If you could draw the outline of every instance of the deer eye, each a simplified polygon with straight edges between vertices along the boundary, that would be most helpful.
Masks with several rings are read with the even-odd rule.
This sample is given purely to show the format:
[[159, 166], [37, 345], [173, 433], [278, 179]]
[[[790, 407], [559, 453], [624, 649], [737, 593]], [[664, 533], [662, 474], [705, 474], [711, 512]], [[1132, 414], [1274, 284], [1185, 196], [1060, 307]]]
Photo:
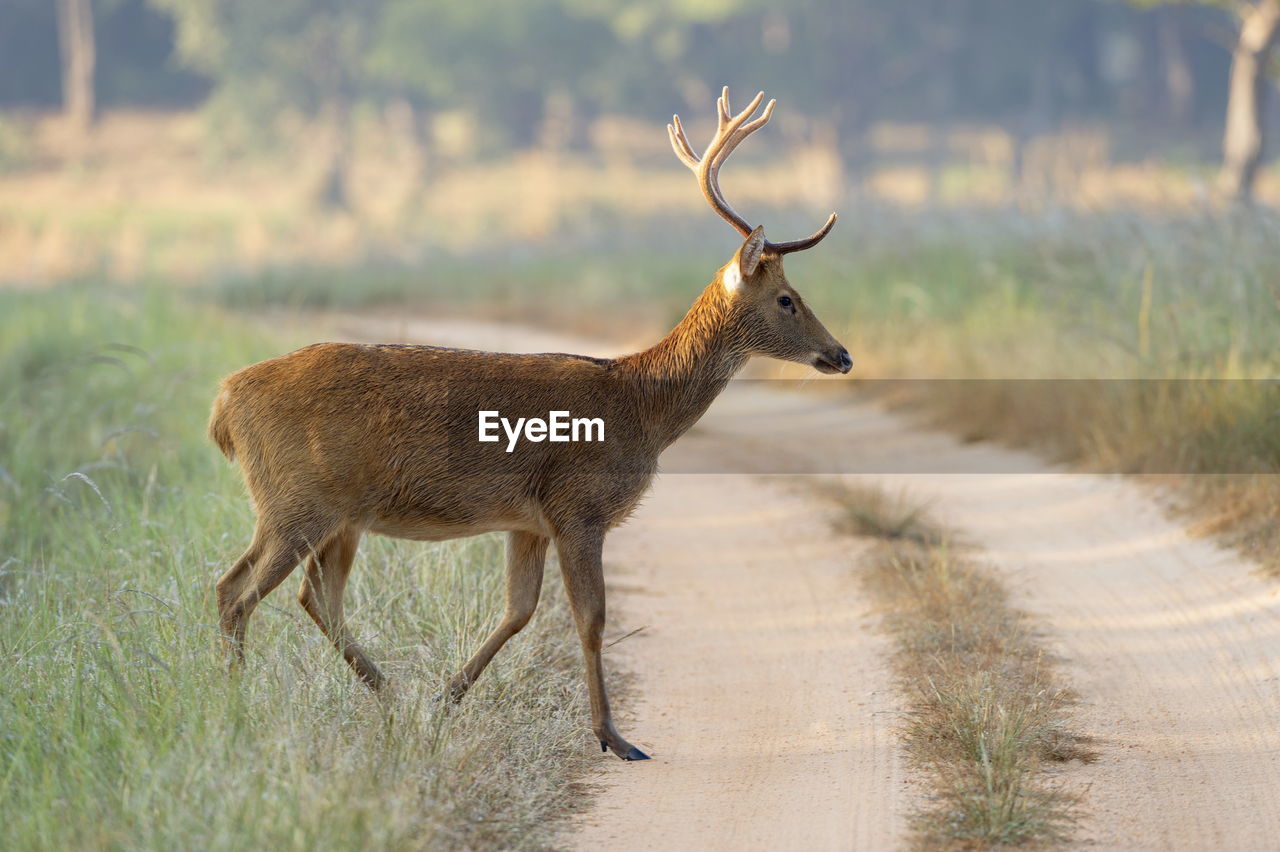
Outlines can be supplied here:
[[779, 297], [778, 297], [777, 301], [780, 306], [784, 308], [789, 308], [792, 306], [793, 302], [789, 296], [784, 295]]

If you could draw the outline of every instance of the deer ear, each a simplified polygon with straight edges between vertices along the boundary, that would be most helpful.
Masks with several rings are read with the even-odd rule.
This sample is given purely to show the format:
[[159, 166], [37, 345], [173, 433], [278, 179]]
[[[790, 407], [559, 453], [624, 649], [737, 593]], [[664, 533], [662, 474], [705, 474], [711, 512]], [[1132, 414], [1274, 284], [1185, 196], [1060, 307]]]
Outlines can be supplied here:
[[765, 240], [762, 226], [757, 226], [746, 239], [736, 254], [734, 260], [724, 272], [723, 282], [727, 290], [732, 291], [739, 289], [746, 278], [754, 274], [762, 257], [765, 245]]

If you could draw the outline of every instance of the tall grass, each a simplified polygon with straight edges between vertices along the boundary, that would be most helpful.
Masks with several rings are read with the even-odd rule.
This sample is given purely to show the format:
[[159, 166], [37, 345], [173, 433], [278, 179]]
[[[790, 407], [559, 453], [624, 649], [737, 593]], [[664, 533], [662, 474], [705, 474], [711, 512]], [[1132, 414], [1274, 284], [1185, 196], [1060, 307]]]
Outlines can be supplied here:
[[[870, 378], [945, 379], [889, 383], [891, 394], [923, 411], [931, 421], [975, 439], [988, 438], [1033, 448], [1054, 459], [1087, 469], [1152, 475], [1175, 487], [1202, 530], [1216, 532], [1280, 573], [1280, 396], [1275, 383], [1280, 363], [1280, 218], [1263, 211], [1203, 218], [1159, 220], [1115, 214], [1033, 221], [958, 222], [924, 229], [918, 239], [878, 243], [847, 265], [852, 348]], [[816, 278], [836, 297], [840, 258], [815, 254]]]
[[211, 584], [246, 544], [253, 522], [237, 476], [203, 438], [208, 405], [218, 375], [284, 348], [239, 330], [241, 325], [157, 291], [67, 287], [38, 293], [0, 292], [0, 653], [5, 675], [0, 694], [0, 802], [6, 845], [15, 848], [258, 848], [490, 846], [539, 847], [548, 844], [576, 774], [593, 753], [584, 723], [579, 654], [560, 594], [552, 585], [538, 619], [509, 645], [461, 706], [453, 710], [433, 699], [445, 680], [489, 630], [501, 609], [501, 541], [489, 537], [433, 546], [368, 539], [357, 562], [348, 598], [351, 623], [394, 678], [395, 691], [382, 701], [368, 695], [293, 600], [292, 582], [268, 600], [249, 626], [249, 663], [237, 677], [227, 675], [217, 641]]

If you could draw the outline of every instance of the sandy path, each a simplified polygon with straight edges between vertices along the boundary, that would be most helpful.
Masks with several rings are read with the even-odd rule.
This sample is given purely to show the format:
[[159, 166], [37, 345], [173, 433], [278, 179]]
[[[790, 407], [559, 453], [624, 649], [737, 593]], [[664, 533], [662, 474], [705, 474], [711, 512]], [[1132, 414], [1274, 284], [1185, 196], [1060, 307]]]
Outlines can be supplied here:
[[891, 845], [902, 833], [904, 774], [891, 729], [896, 719], [894, 697], [884, 665], [887, 643], [866, 624], [867, 610], [853, 572], [857, 550], [830, 535], [829, 509], [797, 490], [756, 484], [743, 475], [675, 475], [660, 478], [641, 512], [608, 541], [606, 564], [624, 621], [613, 629], [645, 625], [644, 632], [618, 646], [627, 669], [637, 674], [640, 682], [627, 702], [628, 728], [656, 759], [652, 767], [606, 762], [600, 779], [605, 789], [579, 827], [573, 845], [586, 849], [839, 849]]
[[[762, 483], [756, 475], [661, 475], [632, 520], [609, 536], [604, 553], [611, 617], [606, 640], [643, 628], [608, 651], [606, 660], [635, 675], [635, 687], [616, 703], [623, 734], [654, 758], [640, 765], [602, 758], [594, 807], [576, 821], [572, 845], [586, 849], [850, 849], [900, 846], [908, 806], [904, 767], [892, 731], [899, 711], [886, 662], [889, 642], [874, 630], [868, 602], [856, 584], [857, 543], [831, 533], [832, 506], [791, 482]], [[395, 339], [492, 349], [607, 354], [610, 347], [489, 323], [435, 324], [398, 321]], [[347, 323], [341, 330], [352, 339], [373, 339], [389, 327]], [[716, 443], [700, 442], [694, 451], [715, 465]]]
[[[931, 504], [933, 514], [985, 550], [987, 560], [1005, 571], [1018, 602], [1042, 620], [1082, 701], [1078, 716], [1083, 732], [1098, 739], [1102, 759], [1064, 772], [1069, 784], [1088, 791], [1082, 841], [1114, 849], [1275, 849], [1280, 839], [1280, 596], [1238, 557], [1188, 535], [1161, 514], [1148, 493], [1123, 478], [1054, 472], [1035, 457], [926, 431], [846, 395], [799, 394], [748, 381], [737, 385], [663, 459], [665, 473], [635, 520], [612, 535], [607, 551], [616, 632], [647, 626], [614, 650], [639, 681], [623, 729], [658, 759], [648, 764], [603, 763], [601, 793], [569, 842], [581, 848], [870, 848], [897, 844], [909, 798], [899, 757], [889, 735], [894, 707], [882, 662], [884, 647], [864, 621], [866, 605], [849, 579], [856, 548], [826, 531], [822, 505], [792, 485], [748, 473], [851, 471]], [[492, 348], [605, 351], [610, 348], [545, 336], [534, 342], [506, 326], [400, 323], [403, 339]]]
[[734, 448], [738, 469], [776, 470], [779, 447], [792, 447], [787, 464], [796, 470], [829, 471], [836, 457], [842, 469], [868, 471], [848, 478], [875, 482], [929, 504], [934, 516], [983, 549], [983, 559], [1003, 570], [1017, 602], [1045, 624], [1069, 682], [1083, 697], [1077, 716], [1081, 732], [1096, 738], [1101, 760], [1090, 766], [1073, 766], [1063, 773], [1071, 788], [1088, 791], [1080, 841], [1106, 849], [1280, 849], [1280, 593], [1275, 583], [1259, 580], [1248, 563], [1208, 541], [1193, 539], [1159, 510], [1151, 493], [1123, 477], [1055, 472], [1031, 455], [985, 445], [965, 445], [948, 435], [914, 428], [901, 418], [859, 401], [780, 392], [754, 384], [726, 398], [726, 408], [708, 415], [687, 450], [701, 442]]
[[1051, 474], [1014, 477], [962, 476], [931, 486], [947, 516], [982, 542], [995, 563], [1006, 568], [1023, 603], [1050, 625], [1072, 682], [1085, 699], [1080, 715], [1085, 731], [1100, 739], [1101, 761], [1079, 773], [1092, 787], [1086, 837], [1112, 849], [1275, 849], [1280, 847], [1280, 606], [1275, 589], [1250, 574], [1248, 567], [1206, 541], [1193, 540], [1162, 516], [1146, 495], [1123, 478]]

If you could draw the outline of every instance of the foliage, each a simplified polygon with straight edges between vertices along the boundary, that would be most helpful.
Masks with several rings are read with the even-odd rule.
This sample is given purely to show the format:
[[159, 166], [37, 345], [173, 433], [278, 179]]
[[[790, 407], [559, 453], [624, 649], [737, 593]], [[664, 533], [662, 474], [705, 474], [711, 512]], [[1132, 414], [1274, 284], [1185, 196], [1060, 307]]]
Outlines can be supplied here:
[[517, 4], [495, 0], [455, 3], [448, 0], [389, 0], [378, 22], [368, 64], [369, 71], [388, 91], [397, 91], [431, 107], [460, 107], [497, 119], [518, 145], [533, 143], [548, 95], [573, 93], [587, 110], [600, 102], [609, 65], [618, 57], [608, 30], [600, 20], [577, 13], [571, 4], [558, 0], [531, 0]]
[[[543, 122], [607, 112], [659, 117], [676, 107], [701, 106], [725, 82], [744, 92], [761, 88], [847, 135], [879, 120], [998, 121], [1014, 127], [1049, 126], [1064, 118], [1102, 117], [1125, 123], [1159, 108], [1150, 95], [1165, 83], [1157, 17], [1113, 0], [1068, 0], [1044, 6], [1011, 0], [789, 0], [767, 3], [762, 0], [530, 0], [526, 2], [418, 0], [115, 0], [95, 4], [99, 33], [99, 81], [114, 102], [202, 101], [207, 81], [219, 103], [248, 112], [256, 123], [286, 107], [314, 117], [339, 101], [376, 104], [403, 98], [427, 112], [465, 110], [505, 143], [522, 147], [537, 142]], [[50, 6], [37, 0], [14, 0], [0, 11], [0, 104], [57, 101], [56, 39]], [[1202, 122], [1219, 121], [1223, 92], [1218, 85], [1229, 57], [1214, 41], [1223, 14], [1208, 11], [1185, 28], [1187, 62], [1202, 83], [1194, 88]], [[1138, 58], [1118, 70], [1107, 58], [1119, 45]]]
[[350, 101], [369, 88], [370, 80], [364, 69], [364, 57], [369, 47], [370, 30], [385, 5], [381, 0], [279, 0], [267, 4], [249, 0], [151, 0], [156, 6], [172, 13], [178, 25], [178, 56], [214, 79], [236, 101], [262, 111], [291, 107], [313, 115], [338, 98]]

